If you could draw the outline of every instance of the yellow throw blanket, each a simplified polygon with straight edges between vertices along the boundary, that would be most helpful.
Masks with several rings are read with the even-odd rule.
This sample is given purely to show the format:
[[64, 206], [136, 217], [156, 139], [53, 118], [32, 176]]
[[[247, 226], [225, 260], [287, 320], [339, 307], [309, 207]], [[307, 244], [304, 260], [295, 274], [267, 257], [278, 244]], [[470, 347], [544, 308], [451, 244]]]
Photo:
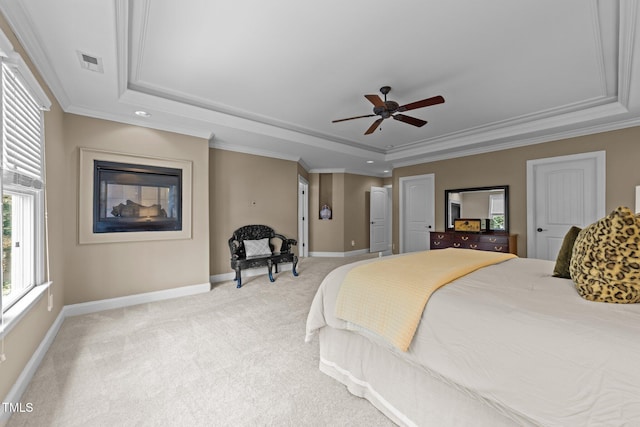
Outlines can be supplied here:
[[336, 316], [363, 327], [380, 335], [402, 351], [407, 351], [417, 328], [428, 300], [432, 293], [442, 286], [482, 267], [498, 263], [516, 257], [512, 254], [465, 249], [448, 248], [440, 250], [427, 251], [385, 259], [355, 267], [347, 274], [339, 291], [336, 306]]

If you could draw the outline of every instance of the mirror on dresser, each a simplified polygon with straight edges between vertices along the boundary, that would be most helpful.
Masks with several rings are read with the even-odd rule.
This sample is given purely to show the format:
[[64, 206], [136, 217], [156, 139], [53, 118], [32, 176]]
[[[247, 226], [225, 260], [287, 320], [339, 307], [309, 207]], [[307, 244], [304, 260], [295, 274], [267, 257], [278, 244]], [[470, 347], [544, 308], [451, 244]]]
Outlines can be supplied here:
[[459, 218], [470, 219], [481, 219], [482, 232], [490, 232], [498, 234], [508, 234], [509, 230], [509, 218], [508, 185], [502, 186], [480, 187], [457, 189], [453, 189], [445, 190], [445, 231], [454, 231], [454, 220]]

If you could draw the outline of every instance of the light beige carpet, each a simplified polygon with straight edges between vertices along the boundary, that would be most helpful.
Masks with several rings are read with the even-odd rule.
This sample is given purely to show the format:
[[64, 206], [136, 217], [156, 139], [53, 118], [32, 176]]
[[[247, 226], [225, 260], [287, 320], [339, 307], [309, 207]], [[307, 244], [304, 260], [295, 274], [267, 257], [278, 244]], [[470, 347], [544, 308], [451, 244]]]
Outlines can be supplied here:
[[289, 270], [276, 275], [276, 282], [270, 283], [266, 275], [244, 279], [242, 289], [236, 289], [233, 281], [215, 285], [210, 293], [67, 318], [21, 400], [33, 404], [33, 413], [14, 414], [7, 426], [366, 426], [392, 426], [391, 422], [366, 401], [350, 394], [346, 388], [319, 371], [318, 342], [304, 343], [306, 317], [313, 296], [323, 277], [336, 266], [359, 259], [355, 258], [304, 258], [299, 265], [300, 277], [294, 278]]

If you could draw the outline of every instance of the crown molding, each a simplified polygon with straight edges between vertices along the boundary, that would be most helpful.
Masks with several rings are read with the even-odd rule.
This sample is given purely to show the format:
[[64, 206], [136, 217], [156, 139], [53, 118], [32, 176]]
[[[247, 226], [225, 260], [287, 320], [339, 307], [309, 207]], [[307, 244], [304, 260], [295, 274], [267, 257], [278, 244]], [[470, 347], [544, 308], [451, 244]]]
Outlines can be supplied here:
[[298, 156], [293, 155], [289, 155], [281, 153], [252, 147], [240, 146], [236, 144], [224, 143], [226, 142], [209, 141], [209, 148], [218, 149], [222, 150], [254, 155], [290, 161], [296, 162], [300, 162], [301, 158]]
[[129, 116], [100, 111], [85, 107], [79, 106], [70, 106], [65, 112], [89, 117], [142, 127], [169, 132], [200, 138], [207, 140], [211, 138], [212, 133], [206, 129], [199, 129], [192, 127], [182, 127], [174, 125], [167, 125], [162, 123], [154, 122], [133, 115]]
[[622, 121], [560, 132], [549, 135], [534, 137], [496, 144], [490, 146], [478, 147], [448, 153], [436, 152], [427, 155], [406, 160], [402, 160], [395, 162], [391, 162], [394, 168], [396, 168], [437, 161], [488, 153], [543, 143], [563, 140], [578, 137], [628, 128], [633, 127], [640, 126], [640, 117]]
[[129, 28], [128, 24], [129, 20], [129, 14], [130, 8], [128, 0], [115, 0], [115, 12], [116, 34], [117, 79], [118, 93], [119, 98], [126, 90], [128, 82], [128, 72], [129, 62], [128, 55], [129, 33]]
[[637, 0], [620, 0], [619, 31], [618, 60], [618, 102], [628, 108], [633, 77], [632, 71], [634, 44], [636, 32], [638, 4]]

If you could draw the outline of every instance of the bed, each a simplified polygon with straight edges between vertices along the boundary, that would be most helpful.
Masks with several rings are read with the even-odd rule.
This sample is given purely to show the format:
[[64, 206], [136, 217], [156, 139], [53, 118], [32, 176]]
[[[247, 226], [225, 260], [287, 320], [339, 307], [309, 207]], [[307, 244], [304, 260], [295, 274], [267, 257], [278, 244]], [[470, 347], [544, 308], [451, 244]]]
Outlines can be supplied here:
[[640, 426], [640, 304], [607, 304], [588, 301], [580, 297], [570, 279], [551, 277], [555, 262], [525, 258], [514, 258], [478, 269], [452, 281], [430, 295], [408, 350], [403, 351], [378, 334], [336, 316], [336, 303], [342, 283], [349, 272], [359, 266], [405, 255], [395, 255], [357, 262], [339, 267], [326, 276], [313, 299], [306, 325], [306, 341], [318, 338], [320, 346], [320, 371], [345, 384], [351, 393], [365, 398], [399, 426], [511, 426], [515, 425], [574, 426]]

